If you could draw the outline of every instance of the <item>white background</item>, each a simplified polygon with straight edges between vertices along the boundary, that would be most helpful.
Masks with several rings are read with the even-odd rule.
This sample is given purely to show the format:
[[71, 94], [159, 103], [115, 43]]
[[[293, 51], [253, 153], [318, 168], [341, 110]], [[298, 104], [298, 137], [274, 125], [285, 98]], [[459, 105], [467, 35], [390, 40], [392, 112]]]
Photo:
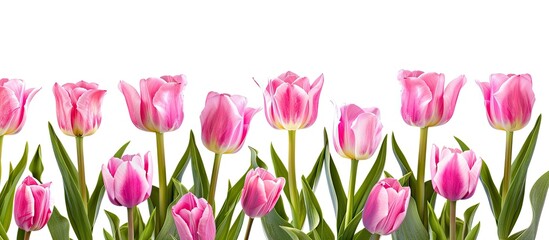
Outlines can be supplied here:
[[[432, 143], [457, 147], [452, 137], [457, 135], [488, 162], [495, 181], [500, 181], [503, 169], [505, 132], [492, 129], [486, 120], [482, 95], [474, 80], [487, 81], [491, 73], [531, 73], [536, 97], [532, 120], [524, 130], [515, 133], [514, 154], [518, 151], [538, 115], [548, 111], [547, 62], [549, 37], [546, 32], [549, 18], [544, 7], [532, 4], [515, 5], [496, 3], [463, 3], [457, 4], [393, 2], [380, 4], [350, 3], [328, 4], [308, 2], [258, 3], [151, 3], [147, 4], [105, 3], [88, 4], [39, 2], [38, 3], [0, 4], [0, 77], [25, 79], [28, 87], [43, 87], [31, 103], [26, 125], [19, 134], [5, 137], [2, 162], [4, 183], [7, 175], [8, 161], [14, 163], [19, 160], [26, 140], [32, 154], [39, 143], [43, 145], [44, 181], [51, 181], [55, 204], [65, 216], [62, 181], [52, 152], [47, 129], [48, 120], [58, 129], [52, 87], [55, 82], [63, 83], [81, 80], [94, 81], [108, 91], [103, 104], [103, 123], [95, 135], [85, 138], [86, 171], [88, 183], [92, 189], [101, 166], [126, 140], [132, 140], [127, 153], [151, 151], [156, 156], [154, 135], [137, 129], [131, 123], [123, 97], [117, 87], [119, 81], [124, 80], [137, 87], [140, 78], [185, 73], [189, 82], [184, 94], [185, 119], [181, 129], [166, 135], [169, 174], [186, 147], [191, 128], [199, 137], [200, 128], [199, 117], [206, 95], [210, 90], [247, 96], [251, 106], [263, 107], [262, 91], [252, 80], [252, 76], [263, 86], [271, 79], [288, 70], [316, 79], [321, 73], [325, 73], [325, 82], [320, 101], [319, 118], [313, 126], [297, 133], [297, 169], [299, 174], [308, 173], [322, 146], [322, 130], [325, 126], [331, 135], [334, 111], [331, 101], [339, 103], [355, 103], [363, 107], [376, 106], [380, 108], [385, 133], [395, 132], [401, 146], [415, 170], [419, 129], [404, 124], [400, 115], [400, 84], [396, 79], [398, 70], [405, 68], [446, 73], [447, 82], [464, 73], [468, 80], [461, 92], [454, 116], [447, 125], [431, 128], [429, 132], [429, 151]], [[269, 127], [262, 111], [254, 117], [246, 144], [255, 147], [272, 168], [268, 151], [271, 141], [284, 160], [287, 152], [287, 133]], [[528, 174], [526, 200], [515, 231], [528, 227], [531, 216], [528, 195], [532, 183], [549, 168], [547, 163], [549, 135], [543, 122], [537, 149]], [[240, 152], [222, 157], [217, 202], [224, 200], [227, 179], [237, 181], [249, 163], [249, 151], [244, 147]], [[476, 196], [458, 203], [458, 217], [469, 206], [481, 202], [475, 220], [483, 220], [479, 239], [496, 239], [496, 228], [485, 193], [479, 183]], [[329, 224], [335, 230], [335, 219], [323, 175], [317, 193]], [[341, 174], [343, 185], [347, 186], [350, 162], [335, 154], [334, 158]], [[538, 234], [539, 239], [549, 238], [549, 215], [545, 209]], [[95, 238], [102, 239], [102, 228], [110, 229], [105, 215], [101, 212], [94, 233]], [[385, 169], [395, 175], [401, 175], [396, 161], [390, 150]], [[74, 140], [57, 131], [69, 152], [75, 158]], [[101, 208], [118, 213], [123, 220], [125, 210], [114, 206], [105, 198]], [[199, 144], [209, 175], [214, 156]], [[365, 176], [374, 161], [361, 161], [359, 167], [359, 181]], [[252, 239], [264, 239], [261, 224], [255, 222]], [[33, 233], [35, 239], [50, 239], [48, 229]], [[8, 234], [15, 237], [16, 227], [13, 223]], [[183, 183], [191, 186], [188, 170]]]

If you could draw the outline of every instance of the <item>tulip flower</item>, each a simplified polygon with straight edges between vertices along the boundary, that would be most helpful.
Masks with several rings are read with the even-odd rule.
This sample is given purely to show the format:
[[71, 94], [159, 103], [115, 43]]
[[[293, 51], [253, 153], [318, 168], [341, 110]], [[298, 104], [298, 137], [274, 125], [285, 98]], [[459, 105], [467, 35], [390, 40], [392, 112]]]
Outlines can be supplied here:
[[453, 114], [459, 93], [462, 87], [466, 82], [466, 78], [462, 75], [453, 80], [445, 87], [445, 75], [433, 72], [427, 73], [420, 71], [415, 71], [401, 70], [398, 75], [398, 80], [402, 83], [401, 114], [403, 119], [408, 125], [420, 127], [420, 133], [418, 161], [417, 182], [416, 188], [417, 194], [417, 206], [420, 217], [425, 226], [428, 226], [427, 212], [425, 206], [426, 205], [424, 184], [426, 151], [428, 132], [428, 128], [445, 124], [450, 120]]
[[40, 89], [28, 88], [30, 89], [25, 89], [25, 83], [19, 79], [13, 79], [1, 78], [0, 81], [0, 104], [0, 177], [2, 171], [1, 164], [2, 146], [4, 135], [11, 135], [20, 132], [25, 122], [26, 116], [26, 112], [28, 111], [29, 105], [34, 96]]
[[212, 208], [205, 199], [196, 197], [193, 193], [189, 192], [181, 197], [181, 198], [172, 208], [172, 214], [180, 239], [191, 240], [211, 240], [215, 239], [216, 231], [216, 227]]
[[482, 163], [471, 149], [464, 152], [458, 149], [443, 147], [440, 151], [436, 145], [433, 145], [431, 161], [431, 171], [433, 188], [436, 193], [444, 197], [450, 201], [450, 240], [456, 240], [456, 201], [470, 198], [475, 192], [479, 177]]
[[25, 239], [28, 239], [31, 231], [36, 231], [41, 229], [46, 225], [50, 218], [52, 213], [52, 201], [50, 191], [51, 182], [42, 184], [31, 176], [29, 176], [24, 179], [22, 183], [15, 192], [13, 213], [14, 219], [18, 227], [25, 232]]
[[84, 81], [80, 81], [76, 83], [67, 83], [61, 86], [56, 82], [53, 88], [56, 104], [58, 125], [63, 133], [70, 136], [88, 136], [94, 134], [101, 123], [102, 116], [101, 113], [101, 103], [106, 91], [98, 89], [98, 85], [95, 83], [89, 83]]
[[177, 75], [173, 76], [163, 76], [159, 78], [154, 78], [142, 79], [140, 82], [140, 95], [135, 88], [123, 81], [120, 82], [119, 87], [125, 98], [131, 120], [136, 127], [144, 131], [155, 132], [157, 148], [157, 156], [159, 176], [159, 185], [158, 218], [159, 226], [163, 225], [168, 207], [167, 192], [166, 175], [164, 143], [164, 137], [163, 133], [176, 130], [181, 126], [184, 117], [183, 108], [183, 100], [182, 93], [187, 83], [186, 79], [184, 75]]
[[391, 178], [387, 178], [378, 182], [372, 189], [365, 204], [362, 218], [364, 227], [371, 233], [379, 235], [387, 235], [397, 230], [405, 218], [411, 194], [410, 187], [402, 187], [398, 180]]
[[[318, 109], [320, 94], [323, 86], [324, 78], [322, 73], [311, 85], [307, 77], [300, 77], [294, 73], [289, 71], [282, 74], [275, 79], [270, 80], [264, 92], [264, 102], [266, 119], [273, 128], [288, 130], [289, 147], [288, 152], [288, 178], [290, 205], [292, 210], [293, 220], [297, 219], [299, 200], [299, 194], [297, 188], [297, 183], [295, 167], [295, 136], [296, 130], [306, 128], [312, 125], [316, 120], [318, 113]], [[294, 225], [297, 229], [301, 229], [303, 221], [293, 221]]]

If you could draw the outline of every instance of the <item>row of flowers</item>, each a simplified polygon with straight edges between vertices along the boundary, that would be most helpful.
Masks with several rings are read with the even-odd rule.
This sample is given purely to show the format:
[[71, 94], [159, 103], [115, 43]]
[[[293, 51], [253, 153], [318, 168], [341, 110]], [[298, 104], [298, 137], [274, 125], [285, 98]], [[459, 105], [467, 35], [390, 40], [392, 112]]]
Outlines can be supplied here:
[[[153, 186], [153, 161], [150, 153], [123, 155], [126, 144], [103, 166], [95, 190], [89, 196], [85, 167], [83, 138], [93, 134], [101, 124], [101, 106], [106, 90], [99, 89], [97, 84], [83, 81], [54, 86], [58, 125], [63, 133], [76, 138], [77, 170], [50, 124], [50, 133], [54, 152], [62, 176], [70, 225], [79, 239], [90, 239], [104, 191], [111, 203], [128, 208], [128, 221], [123, 231], [118, 226], [118, 217], [106, 211], [113, 228], [111, 233], [104, 230], [105, 239], [141, 239], [173, 237], [178, 234], [181, 239], [236, 239], [239, 235], [245, 213], [249, 218], [245, 239], [249, 238], [253, 220], [260, 217], [268, 239], [379, 239], [380, 235], [392, 235], [394, 239], [476, 239], [481, 224], [472, 227], [472, 216], [478, 205], [468, 208], [465, 221], [456, 217], [456, 201], [470, 198], [475, 192], [479, 177], [486, 190], [498, 227], [498, 237], [509, 238], [517, 216], [500, 216], [522, 207], [522, 199], [517, 203], [506, 196], [524, 188], [524, 180], [531, 157], [539, 129], [540, 118], [516, 159], [512, 163], [513, 132], [521, 129], [528, 124], [535, 99], [530, 74], [513, 75], [493, 74], [488, 82], [477, 82], [483, 92], [488, 120], [492, 127], [507, 132], [505, 168], [500, 191], [496, 188], [485, 163], [458, 138], [461, 149], [432, 146], [430, 163], [431, 179], [425, 183], [425, 168], [428, 128], [446, 124], [452, 118], [459, 93], [467, 79], [461, 75], [446, 86], [444, 74], [401, 70], [397, 76], [403, 87], [401, 114], [406, 124], [420, 128], [418, 167], [415, 175], [392, 135], [392, 146], [403, 175], [399, 180], [388, 174], [380, 181], [386, 157], [387, 137], [383, 137], [379, 109], [350, 104], [339, 107], [333, 132], [333, 147], [340, 156], [351, 160], [350, 180], [347, 195], [343, 191], [337, 170], [329, 152], [327, 139], [310, 175], [301, 179], [302, 190], [298, 190], [295, 166], [295, 131], [311, 126], [316, 120], [324, 76], [320, 75], [311, 85], [308, 78], [287, 72], [268, 82], [264, 92], [264, 110], [267, 121], [273, 128], [287, 130], [289, 138], [288, 161], [284, 166], [273, 147], [271, 154], [276, 177], [268, 170], [253, 148], [250, 170], [235, 184], [229, 186], [227, 197], [216, 215], [215, 195], [222, 155], [237, 152], [242, 148], [252, 119], [260, 109], [248, 107], [246, 97], [210, 91], [200, 116], [202, 144], [215, 155], [209, 182], [192, 133], [187, 151], [178, 163], [171, 180], [167, 182], [164, 148], [164, 133], [179, 129], [184, 119], [182, 93], [187, 83], [183, 75], [144, 79], [140, 81], [140, 92], [122, 80], [118, 87], [125, 97], [131, 121], [140, 130], [156, 133], [157, 149], [158, 186]], [[30, 233], [44, 227], [52, 215], [57, 221], [48, 224], [53, 238], [68, 239], [68, 228], [66, 218], [51, 207], [50, 183], [40, 184], [41, 160], [35, 158], [28, 169], [34, 174], [26, 178], [15, 192], [13, 214], [21, 235], [28, 240]], [[0, 145], [3, 136], [19, 132], [23, 126], [28, 105], [38, 89], [25, 89], [23, 81], [3, 78], [0, 82], [0, 110]], [[336, 233], [325, 223], [314, 191], [323, 165], [326, 172], [337, 221]], [[379, 154], [367, 177], [355, 191], [359, 160], [371, 159], [379, 148]], [[189, 161], [192, 166], [194, 185], [189, 189], [179, 182]], [[437, 194], [448, 200], [439, 220], [433, 210]], [[148, 200], [150, 218], [145, 225], [136, 206]], [[513, 235], [513, 239], [526, 239], [537, 231], [526, 230]], [[292, 219], [285, 214], [282, 193], [287, 197]], [[10, 180], [17, 182], [23, 171], [10, 171]], [[237, 200], [244, 210], [232, 221]], [[309, 232], [303, 232], [305, 218], [309, 218]], [[0, 237], [4, 236], [10, 221], [0, 229]], [[545, 198], [547, 189], [542, 190], [536, 196]], [[547, 173], [538, 181], [549, 182]], [[357, 231], [360, 218], [365, 228]], [[51, 231], [65, 227], [67, 231]], [[23, 164], [23, 170], [26, 164], [26, 150]], [[401, 225], [406, 226], [402, 232], [398, 230]], [[0, 212], [2, 219], [8, 213]]]

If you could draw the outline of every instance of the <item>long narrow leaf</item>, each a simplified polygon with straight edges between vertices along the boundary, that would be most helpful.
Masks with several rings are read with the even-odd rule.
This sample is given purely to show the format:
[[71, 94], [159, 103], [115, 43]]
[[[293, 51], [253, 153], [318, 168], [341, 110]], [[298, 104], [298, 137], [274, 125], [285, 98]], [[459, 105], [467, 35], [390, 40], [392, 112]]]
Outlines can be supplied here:
[[392, 237], [395, 240], [423, 239], [429, 239], [429, 235], [424, 227], [420, 218], [417, 210], [417, 206], [414, 199], [410, 198], [408, 209], [404, 220], [397, 231], [393, 232]]
[[68, 220], [63, 216], [59, 213], [58, 209], [54, 207], [52, 214], [49, 221], [48, 222], [48, 228], [52, 239], [59, 240], [70, 240], [69, 235], [70, 225]]
[[[270, 150], [271, 152], [271, 156], [276, 177], [283, 177], [284, 179], [288, 179], [288, 171], [276, 152], [273, 145], [271, 144]], [[283, 190], [288, 200], [289, 202], [290, 200], [289, 188], [289, 184], [285, 184]]]
[[14, 198], [15, 191], [17, 184], [23, 173], [26, 167], [28, 155], [28, 144], [26, 142], [23, 155], [21, 159], [13, 171], [10, 171], [9, 175], [8, 180], [5, 184], [0, 193], [0, 217], [2, 225], [4, 229], [9, 229], [10, 224], [12, 219], [12, 214]]
[[[325, 147], [325, 173], [327, 181], [328, 187], [334, 210], [336, 217], [336, 223], [342, 223], [344, 222], [347, 200], [343, 186], [337, 169], [330, 154], [328, 144]], [[342, 229], [340, 224], [336, 224], [337, 230], [338, 234]]]
[[549, 172], [544, 173], [535, 183], [532, 188], [530, 192], [530, 199], [532, 210], [532, 219], [529, 227], [517, 238], [521, 240], [536, 239], [537, 232], [541, 216], [546, 198], [549, 186]]

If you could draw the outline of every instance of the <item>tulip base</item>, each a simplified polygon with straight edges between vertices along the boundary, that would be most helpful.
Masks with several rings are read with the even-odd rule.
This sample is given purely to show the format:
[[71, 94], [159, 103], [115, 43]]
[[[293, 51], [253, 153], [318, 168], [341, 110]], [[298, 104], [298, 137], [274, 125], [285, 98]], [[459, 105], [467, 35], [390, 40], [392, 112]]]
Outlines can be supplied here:
[[251, 218], [250, 216], [248, 223], [245, 235], [245, 238], [243, 239], [248, 240], [251, 232], [251, 230], [253, 223], [254, 218]]
[[372, 234], [370, 238], [370, 240], [379, 240], [380, 239], [380, 235], [378, 234]]

